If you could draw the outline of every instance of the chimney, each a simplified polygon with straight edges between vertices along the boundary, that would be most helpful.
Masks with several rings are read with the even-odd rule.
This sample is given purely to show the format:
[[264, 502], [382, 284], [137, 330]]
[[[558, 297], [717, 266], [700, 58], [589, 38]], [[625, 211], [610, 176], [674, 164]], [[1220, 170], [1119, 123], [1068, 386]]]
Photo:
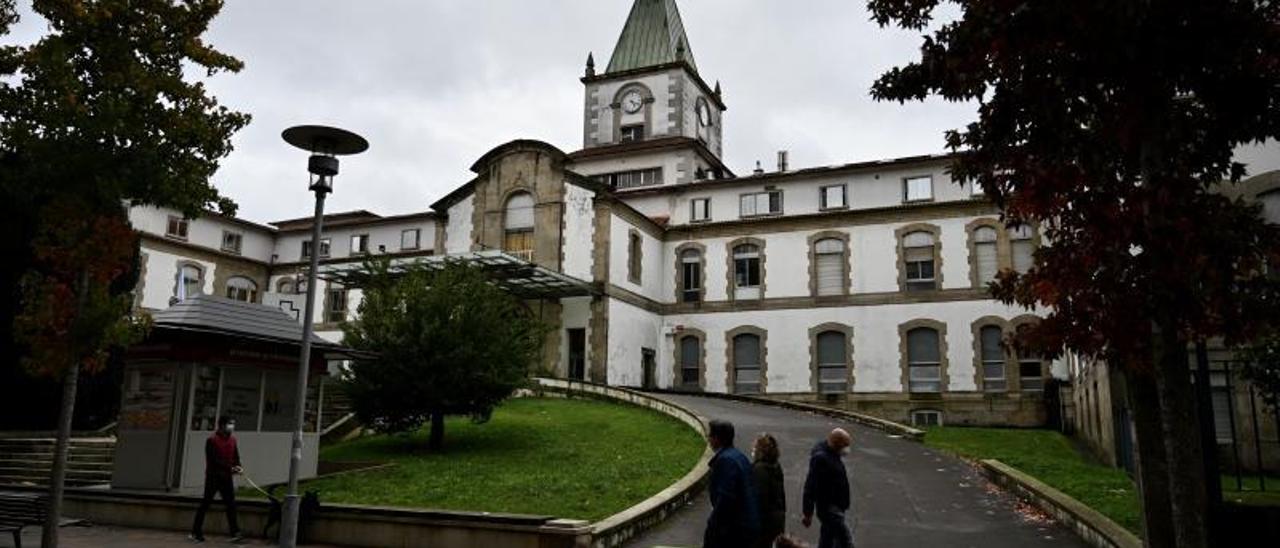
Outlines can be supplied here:
[[756, 166], [753, 172], [753, 174], [758, 175], [760, 175], [764, 173], [764, 171], [761, 166], [761, 164], [759, 160], [756, 161]]
[[786, 172], [788, 169], [788, 151], [782, 150], [777, 152], [777, 172]]

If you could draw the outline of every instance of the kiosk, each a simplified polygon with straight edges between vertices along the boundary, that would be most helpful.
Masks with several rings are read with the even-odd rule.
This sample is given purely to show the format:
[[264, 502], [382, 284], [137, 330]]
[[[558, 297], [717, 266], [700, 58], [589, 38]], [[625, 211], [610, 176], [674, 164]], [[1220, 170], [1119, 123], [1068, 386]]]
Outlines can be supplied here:
[[[205, 440], [212, 434], [220, 414], [235, 418], [237, 425], [235, 433], [245, 472], [259, 485], [287, 482], [294, 420], [298, 361], [302, 327], [299, 321], [277, 308], [202, 294], [182, 301], [154, 315], [154, 326], [145, 341], [130, 348], [127, 353], [112, 480], [112, 488], [193, 492], [203, 486]], [[321, 415], [329, 360], [350, 358], [351, 350], [313, 336], [307, 396], [301, 478], [316, 476]]]

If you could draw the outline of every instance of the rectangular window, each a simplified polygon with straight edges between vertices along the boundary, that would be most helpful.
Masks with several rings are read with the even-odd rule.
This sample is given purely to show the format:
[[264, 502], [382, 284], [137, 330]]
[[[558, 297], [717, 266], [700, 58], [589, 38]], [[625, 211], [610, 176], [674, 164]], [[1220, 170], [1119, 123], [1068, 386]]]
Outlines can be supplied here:
[[842, 209], [847, 208], [847, 190], [846, 185], [841, 184], [822, 187], [820, 194], [820, 208], [824, 210], [831, 209]]
[[658, 185], [662, 184], [662, 167], [638, 170], [634, 170], [600, 175], [595, 176], [596, 180], [613, 188], [618, 189], [624, 189]]
[[1043, 363], [1038, 357], [1024, 357], [1019, 360], [1020, 386], [1022, 391], [1038, 392], [1043, 390], [1044, 386], [1043, 369]]
[[223, 377], [220, 414], [235, 419], [237, 432], [253, 432], [258, 430], [262, 383], [262, 371], [245, 368], [224, 368]]
[[624, 143], [631, 142], [635, 142], [643, 140], [645, 131], [643, 125], [627, 125], [620, 128], [620, 142]]
[[682, 262], [682, 302], [697, 302], [701, 301], [701, 265], [699, 261]]
[[934, 266], [933, 247], [916, 247], [904, 249], [906, 268], [906, 281], [908, 290], [931, 290], [936, 289], [935, 270]]
[[264, 389], [262, 401], [262, 432], [292, 432], [296, 424], [295, 420], [297, 375], [290, 372], [276, 372], [272, 371], [265, 373]]
[[401, 237], [400, 248], [402, 250], [415, 250], [419, 248], [420, 244], [420, 229], [407, 229], [402, 231]]
[[222, 236], [222, 241], [221, 250], [227, 252], [237, 254], [237, 255], [241, 253], [242, 245], [242, 234], [235, 232], [227, 231], [223, 231]]
[[979, 287], [985, 287], [985, 284], [994, 280], [998, 271], [998, 262], [997, 243], [993, 241], [989, 242], [979, 242], [975, 243], [974, 247]]
[[641, 271], [642, 241], [640, 235], [636, 233], [629, 234], [628, 249], [628, 280], [635, 284], [641, 284]]
[[[320, 240], [319, 253], [319, 257], [324, 258], [330, 256], [330, 239], [326, 238]], [[312, 243], [310, 240], [302, 241], [302, 258], [305, 259], [310, 258]]]
[[930, 410], [923, 410], [912, 412], [912, 425], [917, 428], [922, 427], [936, 427], [942, 425], [941, 412]]
[[168, 216], [166, 231], [166, 236], [184, 240], [188, 238], [188, 233], [189, 221], [183, 217], [177, 216]]
[[744, 218], [755, 216], [782, 214], [782, 191], [778, 190], [771, 190], [769, 191], [741, 195], [740, 200], [740, 216]]
[[329, 323], [343, 322], [346, 318], [347, 304], [347, 289], [328, 289], [328, 299], [325, 316], [325, 321]]
[[692, 222], [702, 222], [711, 220], [710, 205], [710, 198], [697, 198], [690, 201], [691, 211], [690, 218]]
[[919, 177], [912, 177], [904, 179], [904, 202], [910, 202], [929, 201], [933, 199], [932, 184], [932, 180], [931, 176], [923, 176]]
[[983, 377], [983, 389], [988, 392], [1002, 392], [1006, 390], [1007, 386], [1004, 355], [1001, 338], [1003, 334], [998, 326], [986, 326], [981, 329], [980, 334], [981, 353]]
[[909, 391], [913, 393], [937, 393], [942, 391], [940, 340], [938, 332], [932, 329], [919, 328], [908, 332], [908, 370]]
[[693, 336], [685, 336], [680, 341], [680, 362], [681, 378], [680, 383], [683, 388], [696, 388], [700, 386], [700, 375], [701, 345], [699, 339]]
[[352, 235], [350, 243], [350, 254], [355, 255], [367, 254], [369, 251], [369, 235]]

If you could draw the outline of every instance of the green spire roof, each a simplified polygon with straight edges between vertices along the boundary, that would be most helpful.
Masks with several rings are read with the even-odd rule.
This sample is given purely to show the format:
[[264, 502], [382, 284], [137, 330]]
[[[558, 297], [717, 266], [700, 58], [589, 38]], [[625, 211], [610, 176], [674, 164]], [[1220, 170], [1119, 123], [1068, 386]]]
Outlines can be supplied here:
[[684, 60], [697, 73], [697, 69], [675, 0], [635, 0], [634, 4], [607, 67], [606, 74], [654, 66]]

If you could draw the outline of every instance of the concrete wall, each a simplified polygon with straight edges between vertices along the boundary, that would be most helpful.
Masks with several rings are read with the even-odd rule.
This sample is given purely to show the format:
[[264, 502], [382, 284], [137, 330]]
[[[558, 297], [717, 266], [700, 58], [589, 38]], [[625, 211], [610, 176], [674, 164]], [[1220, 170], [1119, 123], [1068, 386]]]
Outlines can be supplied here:
[[594, 192], [572, 184], [566, 184], [564, 200], [565, 204], [563, 222], [562, 271], [566, 274], [582, 280], [592, 280], [592, 276], [594, 246], [593, 237], [595, 228], [594, 221]]
[[473, 227], [474, 201], [474, 195], [468, 195], [451, 206], [448, 211], [448, 219], [446, 227], [445, 254], [463, 253], [471, 251], [474, 243]]
[[[610, 221], [609, 254], [610, 283], [655, 301], [669, 301], [673, 300], [664, 289], [666, 279], [674, 275], [674, 267], [666, 264], [663, 242], [615, 213]], [[632, 234], [638, 235], [641, 240], [641, 261], [640, 284], [633, 282], [629, 277], [629, 241]]]
[[645, 348], [655, 351], [656, 373], [660, 387], [663, 372], [662, 359], [664, 351], [661, 332], [663, 321], [658, 315], [616, 299], [608, 299], [609, 334], [608, 339], [608, 384], [629, 387], [640, 387], [643, 381], [642, 372], [642, 353]]

